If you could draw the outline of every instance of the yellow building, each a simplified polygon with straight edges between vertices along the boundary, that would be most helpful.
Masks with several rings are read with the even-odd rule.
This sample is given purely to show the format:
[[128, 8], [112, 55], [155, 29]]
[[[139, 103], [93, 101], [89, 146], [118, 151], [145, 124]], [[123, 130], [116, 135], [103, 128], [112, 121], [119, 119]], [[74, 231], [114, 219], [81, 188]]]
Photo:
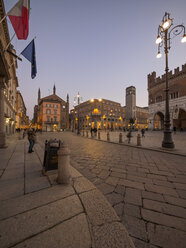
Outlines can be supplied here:
[[88, 129], [96, 127], [97, 129], [108, 130], [108, 129], [113, 130], [117, 130], [121, 129], [126, 126], [125, 125], [125, 108], [121, 106], [121, 104], [116, 102], [104, 99], [90, 99], [90, 100], [82, 103], [74, 107], [75, 108], [70, 111], [70, 121], [71, 129], [77, 129], [78, 127], [78, 118], [79, 116], [79, 121], [80, 129]]

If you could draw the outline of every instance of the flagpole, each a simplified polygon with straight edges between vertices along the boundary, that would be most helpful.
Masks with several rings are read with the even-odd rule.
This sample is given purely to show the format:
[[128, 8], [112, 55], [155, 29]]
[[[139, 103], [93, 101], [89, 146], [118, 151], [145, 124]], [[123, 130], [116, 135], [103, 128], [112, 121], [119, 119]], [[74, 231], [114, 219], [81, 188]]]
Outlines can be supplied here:
[[11, 42], [15, 36], [16, 33], [15, 32], [7, 46], [6, 47], [4, 51], [6, 51], [11, 43]]
[[0, 21], [0, 25], [2, 23], [7, 16], [6, 14]]
[[[17, 57], [18, 58], [13, 58], [13, 61], [14, 59], [17, 60], [18, 59], [22, 61], [20, 57], [21, 56], [21, 52]], [[10, 64], [9, 69], [14, 63], [14, 61]], [[34, 41], [36, 39], [36, 35], [33, 39]], [[29, 42], [29, 44], [30, 44], [30, 43]]]

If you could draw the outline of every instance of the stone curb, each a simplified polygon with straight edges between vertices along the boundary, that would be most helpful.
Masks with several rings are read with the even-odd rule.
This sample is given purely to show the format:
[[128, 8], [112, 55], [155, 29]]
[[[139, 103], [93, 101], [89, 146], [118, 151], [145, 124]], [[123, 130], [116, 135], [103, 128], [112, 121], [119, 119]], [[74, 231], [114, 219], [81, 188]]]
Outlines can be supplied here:
[[115, 211], [110, 204], [103, 195], [93, 184], [74, 168], [71, 166], [70, 171], [71, 169], [72, 176], [75, 175], [73, 178], [73, 187], [80, 200], [86, 214], [89, 225], [91, 238], [93, 243], [91, 247], [102, 248], [123, 248], [121, 247], [128, 248], [135, 248], [134, 244], [127, 231], [121, 222], [120, 218], [117, 215]]
[[[101, 192], [86, 178], [78, 171], [72, 166], [70, 166], [70, 171], [72, 178], [72, 186], [81, 203], [87, 218], [88, 225], [91, 238], [92, 242], [92, 248], [135, 248], [134, 244], [123, 224], [122, 224], [120, 219], [113, 208]], [[56, 184], [55, 180], [57, 175], [53, 173], [46, 174], [51, 185]], [[39, 157], [41, 162], [43, 160], [39, 151], [38, 156]], [[71, 164], [77, 163], [71, 159]], [[42, 149], [38, 142], [38, 144], [40, 149]]]

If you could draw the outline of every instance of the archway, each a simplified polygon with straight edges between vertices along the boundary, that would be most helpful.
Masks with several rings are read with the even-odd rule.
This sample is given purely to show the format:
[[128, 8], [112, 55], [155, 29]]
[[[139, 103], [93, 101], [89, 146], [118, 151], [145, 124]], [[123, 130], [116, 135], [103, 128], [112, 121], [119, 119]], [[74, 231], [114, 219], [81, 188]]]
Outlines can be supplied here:
[[164, 116], [162, 112], [157, 112], [154, 117], [154, 129], [159, 130], [163, 130], [164, 128]]
[[173, 126], [177, 128], [175, 129], [182, 130], [186, 130], [186, 111], [182, 109], [179, 109], [178, 119], [173, 119]]

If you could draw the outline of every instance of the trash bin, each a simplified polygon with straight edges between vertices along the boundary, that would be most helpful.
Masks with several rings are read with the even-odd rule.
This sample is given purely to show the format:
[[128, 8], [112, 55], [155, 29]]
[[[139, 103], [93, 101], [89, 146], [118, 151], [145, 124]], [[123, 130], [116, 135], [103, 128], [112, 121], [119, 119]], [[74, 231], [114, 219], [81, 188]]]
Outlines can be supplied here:
[[45, 148], [44, 157], [43, 168], [45, 172], [50, 170], [54, 170], [58, 169], [58, 157], [57, 153], [60, 147], [60, 140], [58, 140], [54, 139], [54, 140], [45, 141]]

